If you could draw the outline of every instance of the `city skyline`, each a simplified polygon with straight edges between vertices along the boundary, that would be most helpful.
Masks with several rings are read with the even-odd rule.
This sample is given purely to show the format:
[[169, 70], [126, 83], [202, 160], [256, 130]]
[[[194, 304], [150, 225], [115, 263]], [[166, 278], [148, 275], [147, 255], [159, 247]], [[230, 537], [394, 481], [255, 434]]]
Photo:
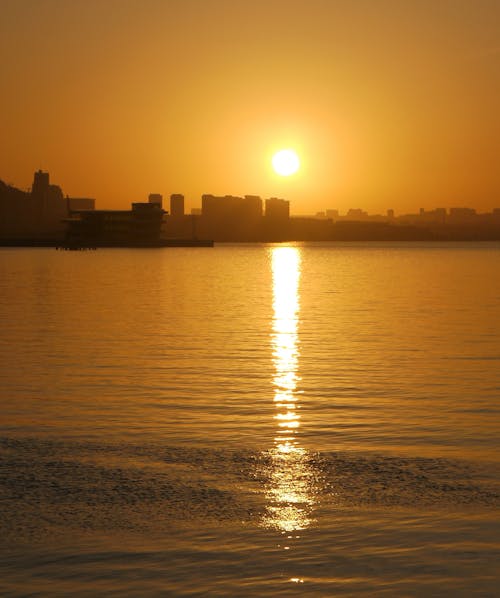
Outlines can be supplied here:
[[[500, 126], [497, 101], [500, 84], [500, 6], [493, 1], [465, 2], [339, 2], [255, 2], [247, 6], [220, 0], [208, 3], [195, 0], [160, 2], [71, 2], [22, 0], [3, 2], [0, 28], [1, 62], [5, 92], [0, 100], [0, 122], [6, 141], [0, 149], [0, 178], [22, 189], [29, 185], [33, 166], [54, 173], [62, 187], [79, 196], [94, 196], [102, 208], [125, 208], [134, 197], [145, 197], [152, 191], [184, 192], [189, 210], [203, 193], [246, 193], [289, 198], [296, 214], [312, 214], [332, 207], [344, 212], [353, 206], [375, 214], [391, 209], [410, 214], [424, 208], [468, 206], [485, 213], [500, 204], [500, 159], [498, 149]], [[289, 178], [275, 174], [270, 160], [278, 150], [291, 147], [300, 156], [300, 169]]]
[[[203, 202], [206, 198], [225, 199], [232, 199], [255, 198], [260, 200], [262, 204], [275, 201], [288, 203], [289, 217], [334, 218], [358, 218], [362, 219], [382, 217], [387, 218], [432, 215], [441, 216], [462, 213], [470, 216], [496, 214], [500, 213], [500, 207], [494, 205], [489, 209], [480, 210], [467, 205], [431, 206], [427, 208], [419, 207], [412, 212], [403, 212], [397, 205], [378, 212], [369, 211], [359, 207], [347, 206], [342, 210], [333, 205], [327, 206], [320, 206], [320, 210], [314, 213], [300, 214], [292, 210], [292, 203], [289, 199], [281, 197], [266, 197], [261, 194], [250, 194], [246, 193], [238, 195], [227, 193], [219, 195], [203, 192], [199, 198], [189, 200], [183, 193], [168, 193], [148, 192], [146, 197], [129, 199], [128, 203], [136, 201], [158, 201], [162, 203], [164, 199], [168, 198], [176, 203], [181, 199], [183, 214], [197, 215], [202, 213]], [[99, 209], [103, 210], [126, 209], [125, 205], [115, 208], [111, 208], [104, 203], [97, 204], [97, 200], [86, 195], [85, 198], [78, 198], [63, 191], [60, 185], [56, 184], [51, 186], [57, 190], [60, 197], [71, 202], [73, 210], [80, 209]], [[36, 192], [37, 179], [42, 178], [49, 184], [50, 173], [40, 169], [34, 173], [34, 179], [30, 185], [25, 188], [18, 188], [10, 182], [0, 179], [0, 184], [4, 185], [6, 190], [30, 194]], [[80, 201], [82, 207], [77, 207]]]
[[490, 212], [477, 212], [474, 208], [466, 207], [437, 208], [429, 210], [422, 208], [414, 214], [399, 214], [392, 208], [384, 214], [371, 214], [359, 208], [350, 208], [345, 213], [332, 209], [305, 216], [290, 213], [290, 201], [274, 197], [263, 200], [260, 196], [247, 194], [243, 196], [202, 194], [200, 208], [185, 210], [185, 197], [178, 193], [170, 194], [169, 210], [163, 210], [163, 196], [159, 193], [149, 193], [147, 202], [132, 201], [131, 210], [101, 209], [92, 198], [78, 198], [65, 195], [59, 185], [50, 183], [50, 173], [39, 170], [34, 173], [31, 191], [25, 192], [0, 182], [0, 245], [29, 246], [41, 244], [69, 247], [92, 247], [121, 246], [130, 247], [153, 246], [157, 247], [177, 245], [212, 246], [214, 242], [354, 241], [412, 241], [416, 240], [455, 241], [500, 240], [500, 208], [495, 208]]

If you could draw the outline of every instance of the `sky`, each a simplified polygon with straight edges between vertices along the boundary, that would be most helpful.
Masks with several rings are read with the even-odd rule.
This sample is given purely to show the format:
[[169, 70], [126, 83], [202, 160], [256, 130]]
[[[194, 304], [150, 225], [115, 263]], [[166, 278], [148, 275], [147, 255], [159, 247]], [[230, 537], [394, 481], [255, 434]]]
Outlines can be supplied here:
[[[47, 170], [66, 195], [96, 198], [98, 208], [127, 209], [133, 201], [146, 201], [149, 193], [184, 193], [188, 207], [200, 207], [202, 193], [283, 197], [291, 201], [292, 214], [313, 214], [321, 210], [359, 208], [378, 214], [392, 208], [400, 214], [438, 207], [468, 206], [484, 212], [500, 205], [500, 1], [491, 0], [0, 0], [0, 179], [24, 189], [30, 187], [35, 169]], [[272, 154], [283, 148], [295, 148], [302, 167], [291, 177], [281, 177], [271, 169]]]

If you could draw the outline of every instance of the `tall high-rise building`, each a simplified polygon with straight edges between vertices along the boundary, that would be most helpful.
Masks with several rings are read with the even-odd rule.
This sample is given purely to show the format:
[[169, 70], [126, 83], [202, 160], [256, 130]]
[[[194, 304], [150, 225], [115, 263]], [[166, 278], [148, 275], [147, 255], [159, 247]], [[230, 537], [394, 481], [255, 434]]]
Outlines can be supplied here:
[[176, 217], [180, 217], [184, 216], [184, 196], [181, 194], [172, 194], [170, 197], [170, 212], [171, 216]]
[[33, 196], [40, 197], [44, 195], [48, 192], [50, 183], [49, 180], [49, 173], [39, 170], [34, 173], [34, 178], [31, 191]]
[[210, 238], [221, 241], [254, 241], [259, 239], [260, 229], [262, 222], [262, 201], [260, 197], [251, 195], [240, 197], [228, 195], [224, 196], [216, 196], [205, 193], [202, 197], [202, 213], [201, 220], [204, 227], [204, 234]]
[[265, 218], [274, 221], [281, 221], [288, 220], [289, 216], [289, 201], [273, 197], [265, 200]]

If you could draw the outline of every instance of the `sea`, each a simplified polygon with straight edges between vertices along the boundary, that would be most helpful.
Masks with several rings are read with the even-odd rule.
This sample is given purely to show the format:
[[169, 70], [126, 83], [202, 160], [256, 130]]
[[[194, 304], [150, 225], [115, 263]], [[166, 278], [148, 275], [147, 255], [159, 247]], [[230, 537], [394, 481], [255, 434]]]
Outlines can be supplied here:
[[100, 249], [93, 251], [57, 251], [51, 248], [0, 248], [0, 596], [74, 596], [327, 596], [500, 596], [500, 243], [404, 243], [216, 244], [214, 248]]

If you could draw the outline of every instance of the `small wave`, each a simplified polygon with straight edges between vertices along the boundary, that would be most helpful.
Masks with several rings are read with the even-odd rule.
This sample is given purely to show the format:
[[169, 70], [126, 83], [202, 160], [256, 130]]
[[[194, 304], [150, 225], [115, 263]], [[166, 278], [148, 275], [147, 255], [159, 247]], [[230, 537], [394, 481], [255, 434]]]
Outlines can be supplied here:
[[[110, 445], [49, 440], [1, 438], [0, 443], [0, 499], [2, 503], [2, 539], [25, 537], [32, 541], [63, 530], [124, 530], [157, 531], [173, 525], [196, 525], [203, 521], [222, 522], [237, 521], [255, 524], [266, 510], [266, 493], [275, 476], [274, 463], [269, 451], [259, 452], [233, 448], [222, 449], [124, 444]], [[308, 475], [296, 478], [301, 484], [310, 483], [309, 491], [312, 504], [340, 507], [410, 507], [414, 509], [487, 508], [500, 506], [498, 473], [493, 465], [436, 458], [409, 458], [351, 453], [304, 453], [301, 467], [307, 466]], [[287, 474], [293, 484], [293, 467]]]

